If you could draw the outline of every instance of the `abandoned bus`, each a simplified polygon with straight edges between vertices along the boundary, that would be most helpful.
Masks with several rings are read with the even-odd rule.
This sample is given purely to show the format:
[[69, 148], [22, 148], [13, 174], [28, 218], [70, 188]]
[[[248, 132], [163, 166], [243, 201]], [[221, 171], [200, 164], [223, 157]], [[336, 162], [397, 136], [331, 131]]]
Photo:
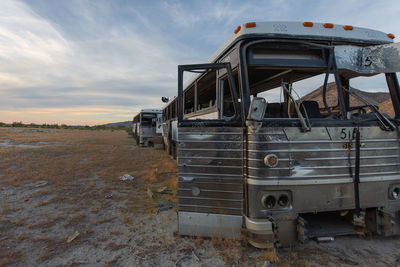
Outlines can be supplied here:
[[153, 146], [156, 144], [162, 144], [162, 111], [158, 109], [142, 109], [133, 119], [132, 132], [133, 136], [136, 140], [136, 145], [147, 146]]
[[173, 100], [168, 103], [169, 104], [165, 106], [163, 110], [162, 120], [163, 134], [162, 132], [163, 137], [164, 147], [168, 152], [168, 154], [173, 156], [174, 159], [176, 159], [177, 152], [176, 148], [177, 148], [178, 133], [177, 124], [177, 98], [174, 98]]
[[[207, 64], [178, 65], [178, 197], [179, 201], [178, 230], [182, 235], [216, 236], [239, 238], [243, 232], [251, 244], [257, 247], [265, 247], [269, 245], [285, 246], [312, 238], [328, 238], [339, 235], [376, 233], [385, 236], [400, 234], [400, 91], [396, 72], [400, 70], [400, 45], [393, 42], [394, 35], [369, 29], [325, 23], [269, 22], [251, 22], [237, 27], [232, 36], [213, 56]], [[183, 87], [183, 74], [193, 74]]]

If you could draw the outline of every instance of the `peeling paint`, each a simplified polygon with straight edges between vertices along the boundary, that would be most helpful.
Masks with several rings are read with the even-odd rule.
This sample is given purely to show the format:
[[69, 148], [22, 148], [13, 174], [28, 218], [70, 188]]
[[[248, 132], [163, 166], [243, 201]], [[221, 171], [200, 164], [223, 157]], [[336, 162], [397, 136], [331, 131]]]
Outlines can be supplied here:
[[339, 70], [348, 70], [363, 75], [372, 75], [382, 73], [400, 72], [400, 43], [393, 43], [395, 44], [376, 45], [374, 46], [362, 47], [347, 45], [335, 46], [334, 50], [337, 66]]

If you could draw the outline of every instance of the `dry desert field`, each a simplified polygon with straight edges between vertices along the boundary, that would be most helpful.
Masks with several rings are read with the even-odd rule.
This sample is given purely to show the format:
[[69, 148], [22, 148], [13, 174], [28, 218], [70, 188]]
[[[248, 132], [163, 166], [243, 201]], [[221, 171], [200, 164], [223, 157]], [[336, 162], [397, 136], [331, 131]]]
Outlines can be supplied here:
[[[225, 240], [216, 237], [207, 239], [175, 235], [177, 224], [176, 209], [177, 197], [177, 173], [176, 162], [163, 151], [152, 148], [137, 147], [125, 131], [56, 130], [50, 129], [0, 128], [0, 266], [261, 266], [265, 265], [292, 266], [395, 266], [400, 264], [400, 238], [383, 238], [375, 236], [368, 239], [356, 236], [336, 238], [334, 242], [319, 244], [313, 241], [290, 248], [275, 250], [261, 250], [248, 246], [245, 241]], [[124, 173], [133, 176], [133, 180], [119, 180]]]

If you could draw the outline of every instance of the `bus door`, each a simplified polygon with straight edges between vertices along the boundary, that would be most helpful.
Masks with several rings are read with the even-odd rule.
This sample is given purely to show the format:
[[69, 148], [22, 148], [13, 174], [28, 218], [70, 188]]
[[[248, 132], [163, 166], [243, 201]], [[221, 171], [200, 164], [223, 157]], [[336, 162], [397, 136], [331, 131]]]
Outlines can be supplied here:
[[158, 113], [156, 119], [156, 134], [161, 134], [163, 133], [162, 124], [162, 113]]
[[[239, 117], [240, 113], [236, 88], [230, 63], [217, 63], [213, 64], [187, 65], [178, 67], [178, 183], [178, 225], [179, 233], [185, 235], [193, 235], [213, 237], [218, 236], [236, 238], [240, 237], [243, 219], [244, 192], [243, 187], [244, 182], [243, 165], [243, 128]], [[189, 85], [185, 91], [183, 87], [183, 71], [200, 73]], [[231, 96], [230, 101], [223, 98], [222, 88], [231, 89], [225, 94]], [[224, 100], [230, 103], [225, 103], [226, 116], [222, 116], [220, 111], [224, 109]]]

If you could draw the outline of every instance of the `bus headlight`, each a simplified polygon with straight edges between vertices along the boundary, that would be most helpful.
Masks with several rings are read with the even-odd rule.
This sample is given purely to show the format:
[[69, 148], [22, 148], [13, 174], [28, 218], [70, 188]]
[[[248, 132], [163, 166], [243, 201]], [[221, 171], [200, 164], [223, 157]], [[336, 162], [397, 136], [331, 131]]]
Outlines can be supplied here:
[[398, 184], [396, 185], [394, 185], [390, 186], [389, 191], [389, 198], [393, 200], [397, 200], [400, 199], [400, 185]]
[[279, 161], [277, 156], [274, 154], [269, 154], [264, 157], [264, 164], [269, 167], [272, 168], [273, 168], [277, 166]]

